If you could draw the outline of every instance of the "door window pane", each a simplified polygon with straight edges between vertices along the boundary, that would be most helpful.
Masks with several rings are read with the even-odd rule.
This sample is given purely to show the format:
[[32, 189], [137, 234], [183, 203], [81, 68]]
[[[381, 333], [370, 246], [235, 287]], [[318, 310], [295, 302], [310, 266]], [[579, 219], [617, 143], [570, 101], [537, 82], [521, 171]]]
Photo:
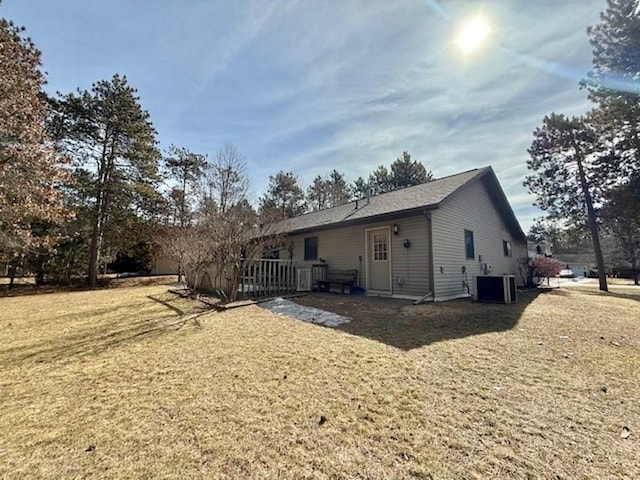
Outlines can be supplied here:
[[373, 257], [374, 261], [387, 261], [388, 257], [388, 249], [387, 234], [373, 234]]

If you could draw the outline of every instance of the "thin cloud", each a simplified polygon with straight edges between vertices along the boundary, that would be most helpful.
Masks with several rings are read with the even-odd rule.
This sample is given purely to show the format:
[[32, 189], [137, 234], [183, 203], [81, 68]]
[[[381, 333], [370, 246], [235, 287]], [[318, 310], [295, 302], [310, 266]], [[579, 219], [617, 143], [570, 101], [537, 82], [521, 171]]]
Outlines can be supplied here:
[[[155, 2], [153, 10], [130, 1], [114, 0], [112, 9], [94, 10], [79, 0], [67, 0], [60, 7], [44, 0], [3, 2], [3, 14], [25, 25], [44, 55], [45, 69], [52, 72], [50, 88], [69, 91], [120, 71], [139, 89], [144, 106], [149, 109], [163, 146], [173, 143], [204, 153], [213, 153], [225, 142], [233, 142], [246, 156], [256, 198], [266, 189], [268, 178], [279, 170], [294, 170], [306, 184], [335, 168], [346, 173], [349, 180], [368, 175], [379, 163], [388, 165], [406, 149], [438, 177], [492, 164], [525, 230], [533, 217], [541, 214], [523, 185], [532, 133], [546, 114], [556, 111], [574, 115], [586, 112], [590, 105], [577, 84], [590, 68], [591, 52], [585, 28], [597, 21], [603, 0], [582, 0], [522, 2], [447, 0], [348, 0], [344, 2], [247, 0], [242, 2]], [[492, 37], [483, 50], [472, 58], [462, 59], [451, 45], [456, 23], [480, 9], [492, 22]]]

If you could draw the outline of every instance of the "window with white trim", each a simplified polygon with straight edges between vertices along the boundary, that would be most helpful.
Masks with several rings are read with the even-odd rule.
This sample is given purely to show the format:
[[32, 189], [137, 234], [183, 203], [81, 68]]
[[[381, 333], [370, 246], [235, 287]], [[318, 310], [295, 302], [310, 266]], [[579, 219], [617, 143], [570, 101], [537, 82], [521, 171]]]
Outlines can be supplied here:
[[314, 237], [308, 237], [304, 239], [304, 261], [313, 261], [318, 259], [318, 236]]
[[512, 249], [511, 242], [506, 240], [503, 240], [503, 252], [505, 257], [512, 257]]
[[475, 257], [474, 242], [474, 238], [473, 231], [467, 230], [465, 228], [464, 233], [465, 251], [465, 255], [467, 259], [474, 259]]

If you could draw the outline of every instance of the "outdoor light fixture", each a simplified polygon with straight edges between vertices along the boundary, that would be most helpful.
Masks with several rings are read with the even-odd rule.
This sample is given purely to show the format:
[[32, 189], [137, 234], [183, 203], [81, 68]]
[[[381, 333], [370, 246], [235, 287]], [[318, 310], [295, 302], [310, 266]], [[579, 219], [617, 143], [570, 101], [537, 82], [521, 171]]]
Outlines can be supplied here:
[[394, 223], [393, 226], [393, 231], [394, 235], [398, 235], [399, 233], [399, 229], [398, 225]]

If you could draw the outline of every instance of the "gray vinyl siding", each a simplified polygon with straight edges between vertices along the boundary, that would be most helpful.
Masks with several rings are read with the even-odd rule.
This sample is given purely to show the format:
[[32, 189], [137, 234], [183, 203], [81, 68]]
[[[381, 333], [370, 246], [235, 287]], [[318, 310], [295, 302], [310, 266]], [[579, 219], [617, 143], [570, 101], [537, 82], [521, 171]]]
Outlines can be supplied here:
[[[492, 267], [492, 275], [512, 274], [516, 275], [517, 281], [521, 284], [521, 278], [518, 266], [518, 258], [526, 255], [526, 243], [514, 240], [491, 199], [488, 192], [481, 181], [475, 181], [457, 192], [442, 204], [440, 208], [432, 212], [435, 300], [442, 300], [465, 296], [468, 292], [463, 282], [468, 281], [472, 293], [474, 278], [481, 273], [480, 263], [489, 263]], [[465, 259], [464, 229], [473, 231], [475, 259]], [[505, 257], [503, 251], [503, 240], [510, 241], [512, 246], [512, 257]], [[463, 265], [467, 271], [466, 277], [462, 270]]]
[[519, 263], [520, 259], [524, 259], [528, 258], [528, 250], [526, 241], [515, 241], [515, 239], [512, 243], [512, 247], [513, 253], [512, 258], [516, 263], [515, 267], [515, 271], [516, 279], [519, 285], [524, 286], [524, 277], [525, 273], [522, 268], [521, 264]]
[[[309, 266], [318, 261], [304, 261], [304, 238], [318, 236], [318, 258], [326, 259], [329, 269], [355, 269], [360, 271], [360, 285], [366, 288], [365, 231], [373, 228], [390, 227], [391, 256], [392, 294], [421, 297], [431, 290], [429, 283], [429, 273], [430, 263], [429, 258], [428, 221], [423, 215], [389, 221], [339, 228], [301, 235], [290, 236], [287, 240], [287, 244], [294, 243], [293, 259], [302, 267]], [[399, 226], [399, 235], [394, 235], [392, 229], [394, 222]], [[407, 238], [412, 243], [408, 249], [402, 245]], [[362, 261], [358, 260], [361, 255]]]

